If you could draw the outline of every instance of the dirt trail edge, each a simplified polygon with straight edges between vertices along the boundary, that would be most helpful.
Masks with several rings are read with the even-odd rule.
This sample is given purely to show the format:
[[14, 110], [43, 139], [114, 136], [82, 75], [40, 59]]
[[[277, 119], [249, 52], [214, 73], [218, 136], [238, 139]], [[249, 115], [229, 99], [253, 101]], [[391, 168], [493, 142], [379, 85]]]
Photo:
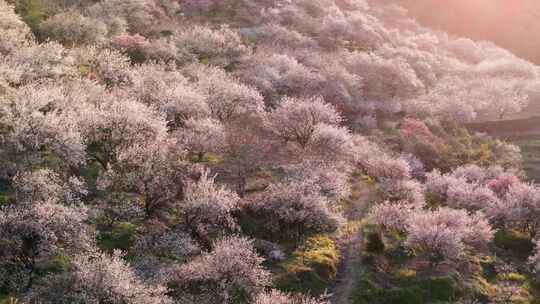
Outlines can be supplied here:
[[[331, 289], [331, 302], [334, 304], [348, 304], [353, 302], [350, 299], [362, 271], [361, 264], [361, 258], [360, 254], [363, 243], [363, 232], [361, 227], [342, 241], [341, 248], [341, 260], [335, 284]], [[365, 212], [368, 206], [373, 187], [361, 179], [357, 179], [353, 185], [353, 195], [351, 198], [350, 205], [345, 215], [349, 222], [359, 222], [365, 216]]]

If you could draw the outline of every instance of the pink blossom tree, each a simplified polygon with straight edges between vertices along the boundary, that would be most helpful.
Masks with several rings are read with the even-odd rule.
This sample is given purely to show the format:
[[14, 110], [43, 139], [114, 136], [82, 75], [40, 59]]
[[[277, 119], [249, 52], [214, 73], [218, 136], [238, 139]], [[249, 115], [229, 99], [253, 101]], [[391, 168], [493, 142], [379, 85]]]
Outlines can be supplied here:
[[155, 107], [165, 115], [169, 126], [175, 129], [181, 126], [189, 119], [207, 118], [210, 114], [210, 109], [206, 102], [206, 97], [193, 86], [180, 72], [175, 70], [173, 66], [157, 64], [144, 64], [130, 70], [130, 81], [129, 86], [125, 87], [123, 93], [151, 107]]
[[330, 125], [323, 123], [317, 124], [310, 140], [307, 144], [307, 156], [312, 157], [314, 161], [326, 164], [335, 163], [352, 163], [355, 155], [355, 149], [352, 135], [348, 129], [344, 127]]
[[317, 299], [310, 297], [298, 294], [288, 294], [275, 290], [271, 290], [270, 292], [260, 293], [256, 298], [254, 304], [328, 304], [331, 302], [321, 299]]
[[289, 165], [284, 167], [287, 178], [292, 181], [304, 182], [308, 181], [317, 188], [320, 193], [331, 201], [334, 202], [351, 194], [350, 175], [350, 168], [344, 166], [331, 164], [326, 166], [323, 166], [308, 159], [308, 160], [298, 164]]
[[186, 261], [200, 254], [201, 250], [200, 246], [181, 226], [173, 227], [169, 227], [166, 223], [154, 221], [148, 221], [143, 227], [139, 229], [131, 253], [134, 257], [132, 264], [137, 272], [139, 276], [153, 280], [160, 281], [161, 274], [167, 271], [170, 266], [170, 261]]
[[[370, 106], [358, 101], [363, 99], [364, 89], [364, 83], [361, 75], [355, 74], [348, 70], [346, 65], [334, 54], [328, 55], [314, 56], [310, 54], [305, 64], [319, 72], [321, 79], [320, 84], [314, 83], [318, 86], [314, 88], [325, 100], [335, 106], [347, 119], [349, 125], [358, 123], [364, 126], [370, 125], [365, 123], [364, 119], [359, 119], [359, 116], [365, 115], [371, 112]], [[309, 86], [307, 89], [312, 90]]]
[[140, 204], [144, 211], [146, 219], [165, 216], [183, 197], [185, 170], [186, 166], [183, 160], [182, 151], [178, 151], [175, 141], [165, 139], [151, 142], [141, 142], [117, 151], [114, 162], [108, 165], [106, 170], [98, 178], [98, 188], [113, 197], [119, 195], [136, 204]]
[[105, 2], [98, 2], [89, 6], [86, 10], [89, 16], [93, 17], [102, 21], [110, 28], [112, 28], [114, 33], [121, 33], [125, 31], [133, 34], [138, 33], [145, 35], [153, 35], [161, 29], [164, 24], [171, 20], [161, 6], [155, 5], [154, 1], [146, 0], [112, 0]]
[[417, 181], [410, 179], [401, 180], [383, 179], [380, 184], [380, 194], [383, 200], [398, 201], [407, 201], [412, 204], [418, 206], [424, 205], [425, 201], [424, 188], [422, 184]]
[[130, 100], [117, 100], [113, 99], [99, 105], [95, 108], [89, 108], [84, 120], [80, 121], [84, 131], [84, 135], [88, 143], [91, 157], [101, 165], [106, 171], [109, 165], [117, 161], [120, 152], [133, 146], [138, 145], [143, 146], [156, 140], [166, 138], [167, 130], [166, 122], [162, 115], [150, 107], [138, 102]]
[[236, 237], [229, 237], [216, 241], [213, 245], [213, 251], [204, 254], [188, 263], [179, 266], [172, 270], [169, 276], [169, 284], [172, 288], [172, 295], [179, 299], [187, 299], [203, 303], [251, 303], [252, 299], [270, 285], [270, 273], [264, 269], [262, 265], [263, 259], [258, 256], [250, 240]]
[[[70, 100], [61, 87], [55, 87], [46, 85], [32, 84], [18, 89], [0, 109], [2, 115], [0, 119], [2, 124], [7, 127], [5, 132], [1, 135], [4, 147], [1, 149], [6, 159], [12, 159], [21, 170], [37, 164], [43, 164], [54, 158], [61, 160], [58, 164], [64, 167], [69, 166], [77, 167], [85, 162], [86, 154], [83, 136], [77, 117], [66, 104]], [[45, 153], [51, 153], [49, 157], [45, 157]]]
[[523, 183], [519, 183], [514, 185], [510, 186], [504, 198], [499, 201], [495, 204], [491, 205], [486, 209], [486, 213], [493, 222], [504, 227], [518, 229], [529, 234], [532, 238], [538, 234], [538, 228], [540, 224], [537, 211], [540, 203], [540, 191], [537, 185]]
[[516, 184], [520, 182], [518, 178], [515, 175], [511, 174], [503, 174], [487, 182], [487, 186], [500, 197], [504, 197], [511, 187]]
[[370, 211], [370, 217], [376, 225], [377, 225], [388, 231], [398, 231], [403, 232], [407, 231], [409, 218], [414, 211], [414, 206], [409, 203], [404, 201], [400, 202], [393, 202], [385, 201], [384, 203], [378, 204]]
[[238, 194], [242, 197], [246, 194], [246, 187], [248, 180], [258, 173], [262, 168], [276, 163], [282, 156], [281, 150], [271, 138], [265, 130], [261, 130], [261, 126], [255, 124], [246, 120], [243, 124], [231, 124], [226, 126], [226, 131], [225, 144], [220, 154], [223, 158], [223, 162], [219, 163], [216, 168], [223, 179], [234, 186]]
[[39, 33], [45, 37], [59, 42], [66, 46], [82, 45], [87, 44], [100, 44], [105, 42], [108, 31], [107, 26], [102, 22], [93, 18], [84, 16], [73, 10], [57, 14], [49, 18], [39, 25]]
[[113, 303], [118, 304], [127, 302], [141, 304], [145, 303], [156, 304], [169, 304], [174, 302], [167, 296], [167, 289], [157, 284], [147, 283], [138, 278], [134, 271], [123, 259], [123, 254], [116, 250], [112, 255], [96, 252], [86, 255], [78, 255], [74, 258], [72, 271], [66, 274], [62, 274], [46, 277], [50, 279], [36, 288], [27, 296], [30, 301], [38, 301], [42, 303], [74, 303], [84, 301]]
[[255, 118], [260, 117], [264, 109], [263, 99], [259, 92], [254, 88], [240, 82], [234, 77], [228, 74], [223, 70], [215, 67], [193, 66], [189, 69], [188, 73], [196, 81], [195, 88], [207, 97], [206, 101], [210, 110], [212, 117], [225, 123], [242, 118]]
[[16, 193], [16, 200], [21, 203], [23, 202], [28, 203], [44, 201], [49, 201], [57, 203], [62, 203], [66, 205], [77, 205], [83, 202], [82, 200], [88, 193], [85, 183], [75, 176], [64, 179], [58, 174], [48, 169], [41, 169], [33, 172], [20, 172], [14, 177], [13, 182]]
[[466, 211], [446, 208], [441, 208], [435, 211], [421, 211], [413, 213], [408, 219], [407, 230], [408, 235], [405, 244], [410, 248], [426, 256], [427, 259], [436, 264], [445, 261], [450, 261], [460, 259], [466, 249], [477, 249], [485, 245], [492, 240], [494, 233], [485, 217], [480, 214], [468, 215]]
[[299, 97], [306, 95], [314, 94], [322, 84], [322, 79], [320, 75], [301, 63], [295, 58], [286, 54], [276, 54], [273, 52], [258, 51], [255, 55], [244, 61], [236, 74], [245, 82], [254, 86], [263, 94], [266, 102], [271, 105], [279, 105], [281, 100], [284, 96]]
[[0, 29], [1, 34], [0, 43], [0, 54], [6, 55], [27, 44], [31, 35], [29, 27], [23, 22], [19, 16], [15, 13], [14, 8], [5, 1], [1, 1], [0, 4]]
[[50, 262], [59, 254], [64, 252], [73, 254], [82, 251], [88, 250], [91, 243], [90, 233], [86, 224], [87, 208], [70, 207], [48, 202], [36, 202], [31, 205], [25, 204], [4, 208], [0, 212], [0, 240], [4, 245], [0, 250], [0, 286], [9, 291], [27, 291], [32, 288], [37, 277], [37, 273], [43, 265]]
[[323, 123], [331, 125], [336, 125], [341, 122], [341, 118], [335, 109], [330, 105], [325, 103], [320, 97], [307, 99], [285, 98], [281, 101], [279, 106], [268, 114], [265, 120], [265, 126], [277, 136], [284, 141], [292, 141], [298, 144], [304, 149], [313, 137], [318, 125]]
[[203, 157], [206, 152], [212, 152], [216, 153], [221, 151], [225, 145], [226, 135], [225, 128], [221, 122], [210, 118], [204, 119], [190, 119], [185, 122], [185, 127], [177, 131], [177, 135], [181, 143], [191, 152], [198, 156], [198, 161], [202, 161]]
[[294, 181], [290, 183], [272, 184], [260, 195], [252, 200], [246, 207], [251, 212], [263, 221], [265, 226], [275, 235], [291, 237], [297, 239], [306, 235], [323, 232], [331, 232], [336, 230], [341, 224], [343, 220], [341, 216], [327, 199], [317, 192], [317, 187], [310, 183], [305, 181]]
[[88, 46], [72, 50], [72, 54], [75, 60], [79, 65], [81, 74], [87, 77], [91, 80], [95, 80], [110, 87], [125, 85], [129, 82], [130, 62], [129, 58], [118, 51], [107, 48], [99, 48], [95, 46]]
[[128, 55], [133, 63], [141, 63], [149, 61], [157, 61], [170, 62], [174, 63], [181, 60], [186, 59], [179, 56], [177, 47], [171, 39], [166, 38], [154, 39], [150, 40], [145, 37], [138, 34], [131, 35], [127, 34], [114, 37], [111, 41], [111, 45], [116, 49]]
[[306, 35], [282, 25], [273, 23], [269, 24], [264, 24], [256, 28], [256, 36], [258, 44], [267, 45], [268, 47], [288, 49], [289, 48], [316, 48], [317, 44], [314, 39]]
[[496, 193], [491, 190], [486, 184], [491, 174], [488, 170], [483, 169], [476, 166], [460, 167], [448, 174], [442, 174], [435, 170], [427, 175], [426, 186], [426, 192], [432, 199], [436, 199], [440, 203], [445, 203], [449, 206], [456, 208], [465, 208], [471, 210], [476, 210], [485, 209], [499, 202], [499, 198]]
[[406, 179], [410, 178], [410, 167], [407, 161], [401, 158], [392, 157], [389, 155], [381, 151], [374, 151], [375, 153], [365, 155], [365, 157], [359, 159], [360, 164], [369, 175], [377, 179], [390, 179], [395, 180]]
[[180, 52], [184, 52], [188, 54], [192, 54], [203, 63], [207, 62], [213, 65], [221, 67], [227, 67], [239, 61], [241, 57], [249, 53], [249, 48], [244, 45], [239, 35], [232, 29], [225, 25], [215, 30], [206, 26], [195, 25], [181, 30], [176, 33], [174, 38], [177, 46]]
[[185, 190], [185, 198], [181, 206], [181, 210], [185, 218], [185, 222], [191, 229], [194, 235], [208, 244], [209, 237], [222, 234], [226, 231], [236, 229], [237, 225], [232, 215], [233, 212], [239, 208], [239, 198], [237, 194], [215, 184], [214, 177], [210, 176], [208, 171], [203, 171], [198, 181], [193, 183], [188, 183]]
[[395, 102], [408, 99], [418, 95], [424, 90], [424, 85], [410, 65], [402, 58], [395, 58], [389, 59], [383, 58], [375, 54], [371, 54], [358, 52], [344, 53], [346, 59], [346, 63], [350, 71], [355, 74], [359, 75], [363, 78], [364, 86], [364, 99], [368, 101], [381, 102]]
[[534, 273], [538, 276], [540, 273], [540, 242], [537, 241], [533, 253], [529, 258], [529, 262], [531, 266]]
[[138, 278], [130, 267], [123, 261], [121, 253], [117, 251], [111, 256], [101, 253], [94, 257], [87, 257], [79, 256], [75, 261], [76, 270], [74, 274], [78, 284], [80, 284], [84, 291], [97, 301], [111, 301], [120, 303], [127, 300], [137, 303], [149, 303], [162, 304], [171, 303], [166, 294], [167, 290], [162, 286], [156, 286], [146, 285]]
[[53, 41], [40, 44], [30, 44], [24, 47], [18, 48], [8, 55], [1, 58], [0, 62], [3, 66], [0, 75], [7, 80], [8, 83], [19, 86], [40, 80], [58, 80], [77, 76], [78, 72], [70, 52], [58, 43]]

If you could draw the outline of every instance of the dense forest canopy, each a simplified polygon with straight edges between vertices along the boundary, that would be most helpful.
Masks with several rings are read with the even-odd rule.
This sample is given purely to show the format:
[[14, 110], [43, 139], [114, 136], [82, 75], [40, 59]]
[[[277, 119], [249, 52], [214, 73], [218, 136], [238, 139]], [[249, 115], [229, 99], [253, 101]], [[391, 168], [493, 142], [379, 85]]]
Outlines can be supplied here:
[[[520, 149], [507, 142], [466, 130], [464, 123], [508, 118], [539, 102], [540, 68], [489, 42], [460, 38], [421, 26], [393, 1], [321, 0], [0, 0], [0, 303], [93, 303], [98, 304], [198, 303], [309, 304], [336, 303], [336, 278], [348, 257], [343, 254], [347, 239], [360, 242], [362, 275], [350, 303], [427, 303], [433, 300], [507, 303], [508, 299], [534, 300], [540, 275], [540, 243], [535, 243], [540, 231], [540, 186], [528, 182], [522, 171]], [[356, 211], [358, 202], [370, 205]], [[412, 295], [416, 302], [403, 299]]]

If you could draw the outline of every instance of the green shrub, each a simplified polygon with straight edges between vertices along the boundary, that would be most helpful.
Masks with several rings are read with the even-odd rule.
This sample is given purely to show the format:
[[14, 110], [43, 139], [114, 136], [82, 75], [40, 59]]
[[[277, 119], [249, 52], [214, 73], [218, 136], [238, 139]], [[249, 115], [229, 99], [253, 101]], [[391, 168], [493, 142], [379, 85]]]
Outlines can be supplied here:
[[246, 210], [243, 210], [236, 215], [239, 226], [240, 225], [242, 233], [256, 239], [273, 240], [272, 234], [266, 229], [262, 228], [264, 224], [263, 224], [261, 220], [252, 215], [247, 212], [242, 212]]
[[71, 265], [71, 260], [69, 256], [61, 254], [54, 256], [54, 258], [41, 269], [41, 271], [43, 275], [51, 273], [60, 273], [68, 269]]
[[366, 250], [367, 252], [372, 253], [380, 253], [384, 252], [385, 248], [385, 245], [379, 233], [375, 232], [372, 232], [367, 235]]
[[437, 300], [440, 301], [445, 301], [454, 299], [456, 295], [456, 284], [454, 279], [449, 277], [438, 277], [440, 278], [435, 278], [420, 280], [418, 282], [418, 287], [422, 290], [425, 295], [425, 297], [431, 301]]
[[94, 163], [89, 163], [85, 166], [79, 169], [79, 170], [78, 174], [82, 177], [83, 177], [89, 190], [89, 191], [93, 193], [98, 192], [97, 187], [97, 180], [100, 173], [102, 169], [99, 164], [98, 165], [95, 161]]
[[497, 275], [497, 279], [500, 281], [505, 281], [518, 282], [522, 283], [526, 281], [526, 277], [523, 275], [518, 273], [512, 272], [510, 273], [505, 273], [499, 274]]
[[8, 195], [0, 195], [0, 206], [4, 205], [8, 205], [8, 204], [12, 203], [13, 199], [13, 197]]
[[27, 23], [34, 33], [36, 33], [38, 29], [41, 22], [47, 18], [47, 12], [42, 6], [40, 2], [36, 0], [16, 0], [15, 10], [17, 14], [19, 14], [24, 22]]
[[512, 251], [513, 253], [522, 258], [528, 257], [531, 253], [534, 247], [533, 243], [529, 236], [525, 234], [515, 230], [505, 230], [501, 229], [496, 232], [494, 241], [495, 245], [501, 248]]
[[14, 202], [15, 201], [14, 190], [9, 179], [2, 179], [4, 178], [0, 179], [0, 206], [10, 204]]
[[98, 243], [101, 248], [110, 252], [111, 252], [115, 249], [120, 249], [124, 251], [128, 251], [133, 244], [136, 230], [136, 226], [129, 222], [120, 222], [115, 224], [110, 231], [101, 231], [98, 235]]

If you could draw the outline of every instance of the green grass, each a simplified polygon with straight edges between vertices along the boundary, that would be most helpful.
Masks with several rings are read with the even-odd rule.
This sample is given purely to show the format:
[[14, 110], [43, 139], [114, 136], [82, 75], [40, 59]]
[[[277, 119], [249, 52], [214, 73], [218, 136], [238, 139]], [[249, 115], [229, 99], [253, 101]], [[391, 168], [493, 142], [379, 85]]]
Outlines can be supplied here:
[[517, 282], [521, 283], [526, 281], [526, 276], [522, 274], [513, 272], [509, 272], [511, 273], [502, 273], [497, 275], [497, 280], [502, 281]]
[[9, 180], [1, 179], [0, 180], [0, 206], [5, 205], [12, 203], [15, 199], [14, 192], [14, 190]]
[[202, 163], [210, 165], [220, 164], [223, 160], [217, 155], [212, 153], [202, 153], [201, 155], [194, 153], [193, 153], [189, 155], [189, 158], [192, 162], [197, 163]]
[[8, 295], [1, 295], [0, 293], [0, 304], [16, 304], [20, 303], [20, 301], [12, 296]]
[[327, 288], [329, 283], [335, 279], [340, 258], [338, 250], [334, 242], [329, 237], [322, 235], [319, 235], [308, 238], [294, 253], [291, 257], [280, 265], [283, 271], [278, 277], [276, 284], [279, 289], [290, 292], [300, 292], [318, 295], [323, 293]]
[[135, 233], [138, 226], [128, 222], [121, 222], [116, 224], [115, 224], [111, 231], [101, 231], [98, 235], [98, 243], [99, 247], [109, 252], [111, 252], [116, 249], [120, 249], [124, 251], [128, 251], [132, 246], [134, 242]]
[[450, 277], [443, 277], [420, 279], [410, 276], [399, 280], [401, 284], [397, 284], [390, 286], [386, 286], [377, 281], [374, 274], [363, 273], [360, 278], [352, 298], [354, 304], [384, 304], [388, 303], [401, 304], [419, 304], [450, 301], [456, 299], [457, 292], [456, 283], [454, 279]]

